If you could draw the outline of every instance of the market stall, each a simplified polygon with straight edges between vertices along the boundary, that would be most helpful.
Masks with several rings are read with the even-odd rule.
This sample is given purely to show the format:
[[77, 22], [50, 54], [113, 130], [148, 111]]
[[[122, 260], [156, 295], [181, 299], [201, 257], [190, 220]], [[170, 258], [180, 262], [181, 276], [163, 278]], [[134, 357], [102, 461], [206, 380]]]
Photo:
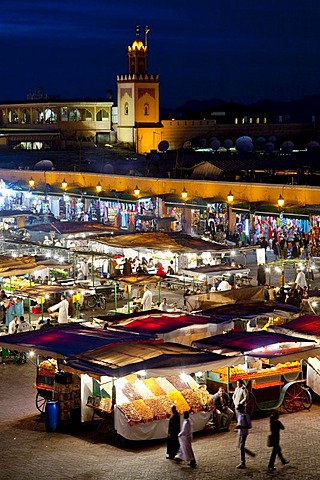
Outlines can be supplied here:
[[245, 285], [250, 285], [252, 279], [249, 275], [251, 270], [247, 268], [225, 265], [219, 264], [221, 265], [215, 265], [205, 266], [194, 268], [182, 269], [181, 272], [188, 277], [194, 278], [196, 280], [203, 283], [207, 286], [213, 286], [217, 280], [221, 280], [225, 278], [231, 281], [232, 284], [235, 284], [240, 286]]
[[[99, 385], [95, 388], [101, 393], [95, 405], [100, 405], [103, 393], [114, 406], [114, 425], [117, 432], [124, 438], [130, 440], [147, 440], [167, 437], [168, 420], [171, 410], [171, 404], [175, 404], [180, 414], [187, 409], [192, 412], [191, 419], [194, 431], [202, 430], [210, 419], [213, 406], [211, 397], [205, 388], [194, 381], [190, 374], [201, 369], [204, 371], [214, 365], [216, 366], [230, 364], [231, 360], [220, 355], [204, 353], [196, 349], [176, 344], [148, 340], [148, 341], [115, 345], [102, 349], [86, 353], [66, 362], [65, 369], [71, 372], [86, 372], [84, 380], [88, 390], [93, 389], [92, 377], [99, 378]], [[91, 393], [85, 407], [90, 408], [92, 403]]]
[[277, 408], [283, 405], [288, 412], [296, 411], [311, 406], [311, 397], [308, 391], [303, 387], [304, 377], [303, 379], [302, 360], [312, 355], [320, 352], [319, 345], [314, 341], [307, 340], [303, 338], [263, 331], [255, 332], [232, 332], [207, 338], [194, 342], [194, 345], [207, 351], [237, 356], [242, 355], [242, 361], [235, 364], [230, 368], [215, 369], [207, 373], [207, 383], [209, 389], [217, 390], [222, 383], [228, 391], [233, 391], [237, 380], [241, 379], [246, 382], [250, 394], [247, 402], [247, 410], [252, 413], [257, 409], [266, 410]]

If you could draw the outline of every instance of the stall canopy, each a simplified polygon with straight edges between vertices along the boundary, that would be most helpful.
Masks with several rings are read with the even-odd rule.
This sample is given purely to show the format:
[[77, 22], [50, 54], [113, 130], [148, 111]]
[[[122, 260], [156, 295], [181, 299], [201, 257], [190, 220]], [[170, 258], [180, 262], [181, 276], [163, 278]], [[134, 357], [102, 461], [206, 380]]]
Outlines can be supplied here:
[[320, 337], [320, 317], [311, 315], [303, 315], [291, 321], [280, 327], [271, 327], [275, 331], [282, 331], [292, 335], [295, 333], [303, 335], [309, 335], [317, 337]]
[[70, 268], [70, 264], [64, 264], [51, 259], [44, 258], [43, 256], [28, 256], [16, 257], [1, 255], [0, 258], [1, 265], [0, 268], [0, 277], [16, 276], [28, 274], [33, 272], [39, 270], [46, 268]]
[[130, 333], [103, 330], [84, 326], [77, 324], [69, 324], [64, 326], [51, 327], [29, 332], [3, 336], [0, 337], [0, 346], [10, 349], [21, 351], [28, 351], [32, 350], [36, 353], [48, 356], [67, 358], [102, 347], [106, 347], [113, 344], [125, 343], [130, 341], [133, 342], [139, 339], [140, 344], [151, 336], [143, 335], [138, 336]]
[[167, 233], [161, 232], [145, 232], [143, 233], [132, 233], [110, 238], [98, 237], [97, 236], [96, 241], [107, 245], [119, 248], [145, 249], [158, 250], [169, 250], [176, 253], [200, 252], [209, 251], [219, 253], [230, 252], [233, 248], [214, 242], [208, 241], [178, 232]]
[[178, 329], [195, 326], [196, 325], [205, 325], [209, 323], [218, 324], [226, 322], [232, 318], [225, 317], [221, 318], [215, 317], [210, 318], [199, 315], [192, 315], [178, 312], [172, 313], [165, 313], [159, 312], [157, 313], [149, 314], [132, 319], [123, 320], [112, 327], [123, 331], [128, 331], [141, 334], [163, 334], [171, 332]]
[[233, 304], [218, 306], [202, 310], [202, 315], [215, 315], [222, 316], [227, 315], [233, 318], [254, 318], [258, 316], [276, 314], [280, 316], [287, 312], [296, 313], [300, 312], [300, 308], [287, 304], [282, 304], [271, 302], [261, 302], [259, 303], [251, 303]]
[[101, 223], [95, 222], [74, 222], [68, 221], [64, 222], [60, 222], [56, 221], [58, 222], [53, 222], [34, 225], [24, 226], [23, 229], [30, 231], [38, 232], [42, 232], [49, 233], [53, 231], [60, 235], [75, 234], [86, 232], [97, 233], [105, 232], [106, 233], [112, 233], [117, 230], [114, 226], [108, 226]]
[[116, 280], [123, 283], [127, 285], [147, 285], [151, 283], [157, 283], [163, 279], [164, 278], [158, 275], [151, 275], [147, 274], [145, 275], [137, 275], [123, 276], [119, 276], [115, 277], [115, 281]]
[[225, 334], [208, 337], [192, 343], [196, 347], [208, 350], [225, 350], [244, 353], [247, 352], [268, 346], [281, 343], [311, 343], [304, 338], [294, 337], [287, 335], [263, 331], [251, 332], [238, 332], [232, 331]]
[[237, 304], [242, 305], [248, 303], [260, 302], [261, 304], [264, 300], [264, 287], [258, 286], [253, 287], [248, 287], [237, 289], [233, 289], [228, 291], [207, 293], [205, 294], [193, 295], [186, 297], [186, 306], [188, 311], [200, 311], [206, 310], [223, 305]]
[[165, 343], [158, 340], [144, 342], [119, 344], [93, 351], [68, 360], [64, 366], [64, 369], [94, 375], [117, 377], [121, 377], [136, 372], [145, 371], [148, 376], [170, 375], [178, 371], [180, 373], [189, 373], [201, 370], [203, 371], [224, 366], [229, 366], [235, 363], [235, 357], [230, 358], [212, 353], [208, 352], [203, 352], [198, 349], [173, 343]]

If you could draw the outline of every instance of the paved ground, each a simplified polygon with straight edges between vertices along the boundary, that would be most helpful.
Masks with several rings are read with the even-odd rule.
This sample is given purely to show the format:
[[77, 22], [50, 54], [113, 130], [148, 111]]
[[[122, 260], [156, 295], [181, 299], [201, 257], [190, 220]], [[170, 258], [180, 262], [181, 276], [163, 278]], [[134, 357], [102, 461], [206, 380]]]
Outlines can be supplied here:
[[45, 480], [49, 478], [53, 480], [75, 479], [80, 480], [104, 480], [109, 477], [121, 480], [138, 480], [195, 479], [210, 480], [215, 477], [222, 480], [247, 479], [261, 479], [316, 480], [320, 478], [320, 425], [319, 421], [320, 405], [314, 405], [311, 410], [293, 414], [283, 414], [281, 418], [286, 428], [282, 435], [283, 454], [291, 462], [286, 466], [277, 463], [278, 470], [274, 473], [268, 473], [266, 468], [270, 451], [265, 445], [268, 432], [268, 417], [254, 420], [252, 429], [248, 439], [248, 446], [258, 454], [255, 459], [248, 458], [248, 470], [240, 471], [235, 468], [239, 461], [239, 452], [236, 447], [236, 432], [214, 434], [211, 429], [196, 434], [194, 440], [194, 449], [199, 466], [194, 470], [185, 465], [178, 465], [165, 459], [165, 441], [160, 441], [122, 447], [118, 438], [114, 434], [99, 433], [91, 427], [76, 433], [47, 433], [35, 407], [35, 391], [32, 387], [35, 375], [35, 366], [30, 363], [23, 365], [1, 365], [0, 373], [0, 480]]
[[[178, 465], [165, 459], [165, 441], [150, 442], [123, 446], [119, 438], [113, 433], [101, 433], [96, 430], [97, 425], [90, 425], [76, 432], [46, 433], [44, 424], [35, 407], [35, 391], [32, 386], [35, 379], [36, 369], [34, 363], [24, 365], [5, 364], [0, 366], [0, 480], [42, 480], [49, 478], [53, 480], [75, 479], [84, 480], [104, 480], [108, 477], [124, 480], [132, 480], [200, 479], [207, 480], [216, 477], [222, 480], [247, 479], [259, 480], [263, 479], [314, 480], [320, 479], [320, 425], [319, 421], [320, 405], [314, 405], [310, 411], [305, 411], [295, 414], [283, 414], [282, 419], [286, 429], [282, 434], [282, 444], [284, 456], [291, 462], [287, 466], [277, 465], [278, 469], [275, 473], [267, 473], [268, 458], [271, 452], [265, 445], [269, 427], [268, 417], [254, 419], [253, 427], [247, 443], [257, 454], [255, 459], [248, 458], [248, 470], [240, 471], [235, 468], [239, 461], [239, 452], [236, 446], [236, 432], [214, 434], [210, 428], [195, 435], [194, 446], [198, 467], [194, 470], [185, 465]], [[165, 291], [162, 296], [168, 296], [171, 301], [182, 301], [182, 292]], [[251, 264], [253, 281], [255, 285], [256, 271], [251, 258]], [[91, 315], [99, 312], [87, 312]]]

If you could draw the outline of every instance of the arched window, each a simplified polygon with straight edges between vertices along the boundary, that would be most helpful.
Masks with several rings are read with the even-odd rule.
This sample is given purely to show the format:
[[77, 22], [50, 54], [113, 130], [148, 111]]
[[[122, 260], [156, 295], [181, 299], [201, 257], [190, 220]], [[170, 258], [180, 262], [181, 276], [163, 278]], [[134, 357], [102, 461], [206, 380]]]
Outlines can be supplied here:
[[12, 109], [10, 109], [8, 113], [8, 119], [9, 123], [19, 123], [19, 119], [16, 110]]
[[107, 121], [109, 119], [109, 115], [107, 111], [104, 109], [102, 109], [98, 111], [96, 115], [96, 121]]
[[21, 123], [24, 124], [29, 124], [31, 123], [31, 119], [29, 110], [25, 109], [22, 109], [21, 114]]
[[69, 121], [80, 121], [81, 119], [80, 111], [79, 110], [75, 108], [76, 109], [71, 109], [69, 112]]
[[85, 120], [87, 121], [91, 121], [92, 119], [92, 114], [89, 110], [85, 109]]
[[128, 115], [129, 113], [129, 106], [127, 102], [126, 102], [124, 106], [124, 115]]
[[149, 105], [150, 104], [146, 103], [144, 105], [144, 114], [145, 116], [149, 115]]

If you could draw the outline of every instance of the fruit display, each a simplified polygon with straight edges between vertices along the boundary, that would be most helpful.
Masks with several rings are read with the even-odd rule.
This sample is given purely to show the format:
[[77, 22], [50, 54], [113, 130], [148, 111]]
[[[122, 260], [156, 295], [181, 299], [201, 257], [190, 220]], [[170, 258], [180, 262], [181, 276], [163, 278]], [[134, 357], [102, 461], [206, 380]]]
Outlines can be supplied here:
[[56, 360], [52, 358], [43, 361], [39, 364], [38, 369], [38, 374], [44, 376], [51, 377], [55, 377], [55, 374], [58, 370], [57, 360]]
[[[270, 368], [264, 369], [259, 370], [251, 373], [241, 368], [237, 367], [229, 367], [229, 381], [234, 382], [240, 379], [248, 380], [257, 378], [261, 377], [265, 377], [272, 376], [276, 374], [284, 374], [292, 372], [300, 372], [300, 361], [292, 361], [294, 362], [279, 363], [275, 366]], [[219, 379], [226, 384], [228, 381], [228, 367], [213, 370], [213, 372], [219, 375]]]
[[147, 404], [142, 400], [134, 400], [131, 404], [141, 417], [143, 422], [153, 421], [154, 417], [154, 416], [151, 410]]
[[[144, 423], [156, 420], [162, 420], [169, 417], [172, 412], [172, 404], [176, 406], [179, 413], [181, 414], [185, 411], [191, 411], [195, 413], [201, 411], [207, 411], [213, 409], [213, 402], [211, 396], [205, 388], [200, 387], [191, 377], [185, 375], [182, 381], [179, 376], [151, 378], [143, 380], [131, 378], [134, 383], [127, 383], [127, 376], [117, 386], [117, 405], [126, 417], [129, 425], [134, 425], [138, 423]], [[196, 388], [189, 387], [189, 378], [191, 383]], [[167, 379], [170, 378], [175, 384], [175, 386]], [[174, 387], [180, 386], [180, 390]], [[136, 398], [139, 394], [140, 398]]]
[[180, 391], [188, 388], [188, 385], [181, 379], [179, 375], [174, 375], [176, 376], [171, 376], [167, 377], [167, 379], [176, 389]]
[[171, 412], [171, 407], [172, 403], [170, 399], [166, 396], [162, 396], [153, 398], [146, 399], [144, 400], [145, 404], [149, 407], [153, 414], [153, 418], [156, 420], [168, 418], [170, 416]]
[[131, 403], [124, 403], [120, 405], [118, 405], [119, 408], [127, 418], [129, 425], [134, 425], [142, 422], [142, 418], [141, 417]]
[[134, 386], [133, 384], [126, 382], [122, 387], [122, 391], [123, 393], [128, 399], [130, 401], [138, 400], [142, 398], [142, 397], [138, 392]]
[[30, 282], [30, 280], [26, 278], [20, 278], [15, 276], [11, 276], [9, 281], [5, 282], [2, 286], [3, 289], [6, 290], [10, 291], [15, 290], [22, 290], [26, 288], [28, 288], [35, 285], [34, 282]]
[[160, 386], [154, 378], [151, 378], [143, 380], [144, 384], [148, 387], [155, 396], [165, 395], [166, 393]]
[[173, 391], [175, 392], [170, 392], [169, 391], [168, 396], [172, 401], [173, 403], [176, 407], [179, 413], [181, 414], [186, 411], [189, 411], [190, 409], [190, 405], [189, 405], [184, 397], [181, 392], [177, 391]]
[[136, 390], [143, 399], [154, 398], [155, 398], [155, 394], [146, 386], [142, 380], [138, 379], [134, 382], [134, 386]]
[[200, 396], [197, 391], [198, 390], [194, 391], [190, 389], [186, 389], [181, 392], [181, 393], [189, 405], [193, 412], [197, 412], [203, 410], [203, 405], [201, 400], [201, 396]]

